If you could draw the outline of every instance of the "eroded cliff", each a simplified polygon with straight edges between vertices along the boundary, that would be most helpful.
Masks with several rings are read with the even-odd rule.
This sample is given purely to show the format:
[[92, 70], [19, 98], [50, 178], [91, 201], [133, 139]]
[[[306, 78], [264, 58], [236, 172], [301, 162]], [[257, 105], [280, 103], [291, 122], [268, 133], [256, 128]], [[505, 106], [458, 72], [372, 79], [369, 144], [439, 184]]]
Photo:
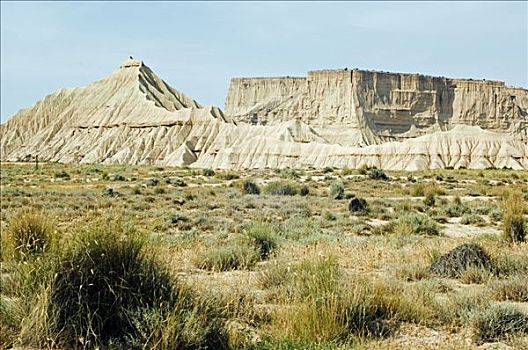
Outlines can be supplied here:
[[502, 83], [472, 81], [359, 71], [311, 71], [307, 78], [280, 78], [236, 79], [232, 82], [226, 104], [230, 117], [214, 106], [204, 106], [171, 87], [140, 61], [127, 59], [112, 75], [81, 88], [62, 89], [46, 97], [29, 108], [21, 110], [0, 127], [1, 161], [18, 161], [31, 160], [38, 156], [40, 160], [68, 163], [148, 164], [236, 169], [241, 168], [358, 167], [366, 165], [388, 169], [407, 170], [448, 167], [487, 168], [494, 167], [528, 168], [528, 148], [526, 137], [526, 112], [528, 105], [526, 90], [509, 88]]
[[300, 120], [316, 128], [322, 135], [333, 134], [331, 130], [326, 133], [325, 129], [347, 129], [347, 134], [360, 135], [352, 138], [338, 137], [332, 140], [344, 145], [380, 143], [387, 140], [395, 140], [418, 136], [434, 131], [447, 131], [458, 125], [479, 126], [485, 130], [510, 134], [522, 140], [528, 140], [528, 90], [506, 86], [504, 82], [477, 80], [450, 79], [413, 74], [399, 74], [358, 70], [325, 70], [309, 72], [307, 78], [278, 78], [232, 79], [225, 107], [225, 113], [236, 121], [266, 125], [292, 120]]

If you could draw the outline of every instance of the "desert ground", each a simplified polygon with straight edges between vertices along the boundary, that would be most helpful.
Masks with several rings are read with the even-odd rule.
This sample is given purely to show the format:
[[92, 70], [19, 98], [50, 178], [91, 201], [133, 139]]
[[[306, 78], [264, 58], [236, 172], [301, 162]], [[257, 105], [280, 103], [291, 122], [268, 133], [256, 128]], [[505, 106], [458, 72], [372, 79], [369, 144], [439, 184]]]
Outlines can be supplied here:
[[526, 231], [528, 172], [503, 169], [472, 170], [454, 169], [401, 172], [376, 169], [305, 169], [229, 171], [176, 167], [39, 164], [2, 162], [1, 170], [1, 222], [2, 238], [0, 302], [0, 348], [25, 348], [292, 349], [528, 349], [528, 245], [519, 234]]

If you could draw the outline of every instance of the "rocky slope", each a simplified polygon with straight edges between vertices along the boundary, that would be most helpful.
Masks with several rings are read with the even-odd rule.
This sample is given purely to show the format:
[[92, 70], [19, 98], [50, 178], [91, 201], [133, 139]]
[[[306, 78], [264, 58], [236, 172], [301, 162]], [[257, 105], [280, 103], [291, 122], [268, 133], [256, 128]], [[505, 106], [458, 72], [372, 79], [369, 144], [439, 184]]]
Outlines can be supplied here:
[[501, 83], [462, 81], [419, 76], [352, 71], [311, 71], [308, 78], [281, 78], [233, 79], [226, 104], [227, 116], [219, 109], [211, 106], [205, 107], [169, 86], [139, 60], [128, 60], [108, 77], [81, 88], [59, 90], [28, 108], [18, 112], [0, 127], [1, 161], [18, 161], [31, 160], [38, 156], [40, 160], [74, 163], [185, 165], [216, 168], [348, 167], [375, 166], [387, 169], [410, 170], [447, 167], [483, 168], [490, 167], [510, 167], [516, 169], [528, 169], [528, 149], [526, 134], [527, 108], [527, 90], [508, 88]]

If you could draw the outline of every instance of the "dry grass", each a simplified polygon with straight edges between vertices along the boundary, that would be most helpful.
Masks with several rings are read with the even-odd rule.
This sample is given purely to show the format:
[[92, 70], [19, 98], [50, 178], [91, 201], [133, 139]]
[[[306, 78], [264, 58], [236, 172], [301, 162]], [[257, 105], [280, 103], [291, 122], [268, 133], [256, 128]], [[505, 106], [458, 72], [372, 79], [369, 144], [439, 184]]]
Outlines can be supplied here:
[[[48, 347], [60, 341], [51, 322], [57, 315], [46, 312], [52, 300], [51, 282], [61, 257], [81, 234], [111, 213], [144, 235], [142, 252], [168, 274], [174, 289], [191, 297], [180, 299], [168, 309], [147, 306], [138, 312], [130, 311], [128, 335], [112, 335], [113, 346], [142, 347], [164, 349], [209, 343], [212, 348], [260, 349], [423, 348], [432, 343], [442, 348], [471, 348], [481, 341], [498, 341], [520, 349], [525, 343], [522, 332], [488, 331], [477, 321], [502, 319], [489, 316], [490, 309], [505, 301], [515, 303], [521, 311], [527, 307], [524, 285], [528, 271], [528, 245], [522, 242], [510, 243], [492, 231], [519, 213], [518, 194], [511, 216], [500, 201], [488, 196], [503, 196], [510, 192], [525, 193], [528, 188], [528, 175], [505, 170], [460, 170], [440, 170], [409, 173], [388, 171], [385, 182], [369, 177], [369, 168], [364, 171], [306, 170], [214, 172], [184, 168], [133, 166], [66, 166], [58, 164], [42, 164], [37, 172], [32, 166], [4, 164], [0, 170], [2, 179], [1, 228], [6, 233], [20, 207], [26, 207], [55, 222], [59, 250], [45, 249], [29, 258], [14, 260], [2, 252], [2, 281], [0, 293], [0, 342], [8, 347], [24, 342]], [[493, 264], [491, 269], [472, 266], [462, 269], [456, 278], [437, 276], [427, 269], [431, 263], [458, 246], [476, 242], [487, 252]], [[342, 184], [344, 194], [352, 194], [368, 203], [369, 211], [351, 213], [346, 200], [329, 200], [329, 188], [334, 183]], [[477, 215], [490, 224], [485, 235], [453, 218], [465, 216], [469, 219]], [[479, 330], [499, 336], [472, 337]], [[263, 195], [257, 195], [251, 183], [262, 188]], [[294, 193], [310, 194], [306, 197], [285, 195]], [[117, 195], [104, 195], [109, 187]], [[142, 298], [150, 295], [138, 287]], [[254, 195], [243, 195], [245, 182], [247, 190]], [[64, 171], [70, 177], [54, 177]], [[413, 196], [422, 194], [428, 201]]]

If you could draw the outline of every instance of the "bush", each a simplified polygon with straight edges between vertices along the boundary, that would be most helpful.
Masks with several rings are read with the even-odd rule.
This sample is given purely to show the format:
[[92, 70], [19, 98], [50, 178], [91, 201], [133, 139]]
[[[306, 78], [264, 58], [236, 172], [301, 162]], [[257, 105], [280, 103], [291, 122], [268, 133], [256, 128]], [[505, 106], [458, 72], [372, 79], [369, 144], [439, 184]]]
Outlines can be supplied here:
[[423, 201], [425, 205], [430, 207], [434, 206], [436, 202], [436, 198], [434, 194], [432, 193], [427, 193], [427, 194], [424, 199], [424, 201]]
[[464, 225], [486, 226], [486, 222], [480, 215], [474, 214], [466, 214], [462, 216], [460, 223]]
[[357, 197], [354, 196], [356, 195], [352, 195], [351, 199], [348, 205], [348, 208], [351, 213], [366, 213], [370, 210], [367, 203], [364, 199]]
[[126, 177], [120, 174], [116, 174], [112, 176], [111, 180], [114, 181], [125, 181], [127, 180]]
[[283, 181], [275, 181], [277, 182], [272, 182], [267, 185], [264, 190], [266, 194], [275, 195], [284, 195], [293, 196], [297, 194], [298, 193], [297, 184], [291, 182]]
[[513, 242], [525, 242], [527, 230], [523, 212], [525, 211], [523, 198], [520, 192], [510, 192], [504, 203], [503, 230], [503, 237], [506, 241]]
[[51, 246], [55, 237], [54, 233], [55, 229], [49, 218], [42, 213], [28, 210], [22, 210], [15, 214], [11, 219], [4, 234], [2, 234], [2, 259], [6, 260], [6, 258], [13, 257], [18, 260], [25, 260], [31, 256], [40, 254], [48, 250]]
[[255, 248], [244, 244], [237, 245], [237, 244], [232, 243], [229, 245], [210, 250], [199, 256], [195, 263], [196, 266], [201, 269], [205, 269], [215, 271], [224, 271], [244, 269], [249, 269], [255, 265], [259, 260], [259, 254]]
[[259, 186], [253, 181], [251, 180], [244, 180], [243, 185], [243, 193], [247, 194], [258, 195], [261, 193]]
[[157, 178], [151, 178], [146, 181], [146, 186], [150, 187], [154, 187], [159, 185], [159, 179]]
[[49, 314], [54, 316], [53, 325], [55, 334], [60, 334], [60, 343], [73, 346], [83, 339], [83, 346], [105, 344], [114, 339], [122, 341], [124, 337], [135, 333], [135, 328], [131, 321], [131, 312], [166, 306], [172, 303], [174, 298], [172, 282], [168, 274], [154, 261], [143, 253], [143, 241], [130, 233], [121, 231], [117, 226], [96, 228], [81, 237], [73, 249], [65, 254], [58, 263], [50, 289]]
[[166, 181], [167, 184], [170, 184], [179, 187], [187, 187], [187, 184], [183, 179], [179, 178], [167, 178]]
[[333, 221], [337, 220], [337, 216], [333, 213], [330, 211], [324, 211], [322, 216], [323, 216], [324, 219], [328, 221]]
[[67, 180], [69, 180], [71, 178], [70, 173], [69, 175], [66, 171], [62, 170], [62, 171], [56, 173], [53, 175], [57, 178], [61, 178]]
[[491, 271], [494, 269], [491, 259], [484, 249], [478, 245], [473, 243], [468, 243], [458, 246], [449, 252], [436, 259], [429, 267], [429, 271], [437, 275], [456, 278], [460, 277], [464, 272], [470, 268], [476, 268]]
[[299, 194], [302, 196], [308, 196], [310, 192], [309, 189], [310, 188], [306, 185], [302, 185], [300, 188]]
[[278, 245], [276, 239], [274, 231], [270, 226], [264, 224], [256, 223], [251, 225], [246, 229], [245, 233], [245, 237], [257, 250], [259, 254], [261, 259], [267, 259], [270, 254], [276, 249]]
[[342, 182], [338, 181], [334, 182], [333, 182], [330, 187], [330, 194], [331, 198], [338, 200], [343, 199], [345, 194], [345, 190]]
[[414, 213], [405, 213], [401, 216], [394, 222], [393, 231], [397, 234], [407, 234], [430, 235], [440, 235], [438, 224], [428, 216], [423, 214]]
[[390, 179], [388, 177], [383, 170], [375, 168], [368, 170], [368, 175], [370, 179], [379, 180], [386, 180]]
[[450, 204], [445, 207], [443, 211], [447, 216], [452, 217], [459, 217], [466, 213], [467, 212], [467, 208], [462, 204], [460, 197], [456, 196]]
[[205, 176], [210, 177], [215, 176], [215, 171], [212, 169], [206, 168], [207, 169], [203, 169], [202, 173], [204, 177]]
[[528, 316], [516, 310], [515, 308], [506, 306], [495, 306], [490, 308], [477, 317], [474, 325], [476, 330], [475, 335], [478, 343], [491, 342], [499, 341], [517, 333], [518, 334], [528, 334]]
[[528, 275], [517, 275], [519, 276], [514, 276], [507, 279], [498, 281], [491, 286], [493, 292], [496, 299], [501, 301], [506, 300], [520, 302], [528, 302]]

